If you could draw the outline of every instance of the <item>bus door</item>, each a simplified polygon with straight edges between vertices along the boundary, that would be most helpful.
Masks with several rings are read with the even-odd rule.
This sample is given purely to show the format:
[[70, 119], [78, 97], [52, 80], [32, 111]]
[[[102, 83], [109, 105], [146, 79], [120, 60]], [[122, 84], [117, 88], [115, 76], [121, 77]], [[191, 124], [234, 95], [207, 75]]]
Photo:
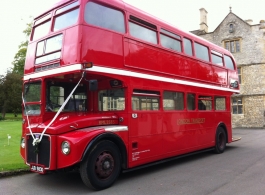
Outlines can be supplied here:
[[162, 114], [160, 110], [160, 92], [144, 90], [133, 90], [133, 94], [131, 99], [132, 109], [131, 116], [129, 116], [130, 123], [129, 134], [129, 161], [133, 165], [150, 162], [159, 158], [163, 151], [162, 134]]

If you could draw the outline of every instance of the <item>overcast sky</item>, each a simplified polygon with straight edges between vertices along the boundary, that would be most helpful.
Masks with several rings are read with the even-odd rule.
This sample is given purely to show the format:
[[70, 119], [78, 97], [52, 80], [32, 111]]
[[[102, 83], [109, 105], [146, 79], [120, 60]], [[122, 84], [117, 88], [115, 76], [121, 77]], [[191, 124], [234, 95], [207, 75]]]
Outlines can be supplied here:
[[[124, 0], [124, 1], [149, 13], [175, 26], [187, 31], [195, 30], [199, 29], [200, 18], [199, 11], [200, 8], [205, 8], [208, 13], [208, 22], [209, 32], [212, 32], [216, 28], [229, 12], [229, 7], [232, 6], [232, 12], [244, 20], [251, 19], [253, 20], [253, 24], [258, 24], [261, 19], [265, 19], [265, 14], [264, 10], [265, 6], [265, 0], [253, 0], [249, 1], [229, 0], [216, 1], [212, 0], [165, 0], [161, 1], [155, 0]], [[5, 74], [8, 68], [12, 67], [12, 62], [16, 53], [18, 50], [18, 46], [21, 42], [25, 41], [25, 37], [22, 31], [26, 28], [26, 24], [31, 21], [30, 16], [34, 17], [41, 13], [59, 0], [10, 0], [1, 2], [0, 11], [0, 75]]]

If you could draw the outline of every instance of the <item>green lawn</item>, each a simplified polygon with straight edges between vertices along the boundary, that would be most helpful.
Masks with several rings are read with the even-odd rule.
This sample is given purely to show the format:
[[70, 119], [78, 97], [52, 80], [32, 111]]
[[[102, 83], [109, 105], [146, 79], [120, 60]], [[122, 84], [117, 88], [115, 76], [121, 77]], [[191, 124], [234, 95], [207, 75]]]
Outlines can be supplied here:
[[22, 121], [22, 114], [21, 113], [17, 114], [17, 117], [15, 117], [13, 113], [6, 113], [5, 118], [6, 119], [2, 121], [11, 121], [9, 120], [15, 121], [19, 121], [17, 120]]
[[[15, 118], [13, 114], [9, 114], [4, 118], [7, 120], [1, 120], [0, 123], [0, 172], [5, 171], [7, 171], [19, 169], [28, 169], [28, 166], [25, 165], [20, 155], [20, 144], [21, 134], [22, 122], [21, 115]], [[9, 140], [9, 146], [8, 143], [8, 135], [12, 137]]]

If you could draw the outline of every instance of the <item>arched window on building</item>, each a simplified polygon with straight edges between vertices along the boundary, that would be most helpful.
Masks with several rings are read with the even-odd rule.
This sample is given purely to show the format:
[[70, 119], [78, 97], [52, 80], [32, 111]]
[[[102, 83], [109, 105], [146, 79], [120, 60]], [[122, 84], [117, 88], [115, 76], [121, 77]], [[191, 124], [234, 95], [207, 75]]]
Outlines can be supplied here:
[[235, 25], [231, 24], [229, 26], [229, 32], [232, 33], [234, 32], [234, 26]]

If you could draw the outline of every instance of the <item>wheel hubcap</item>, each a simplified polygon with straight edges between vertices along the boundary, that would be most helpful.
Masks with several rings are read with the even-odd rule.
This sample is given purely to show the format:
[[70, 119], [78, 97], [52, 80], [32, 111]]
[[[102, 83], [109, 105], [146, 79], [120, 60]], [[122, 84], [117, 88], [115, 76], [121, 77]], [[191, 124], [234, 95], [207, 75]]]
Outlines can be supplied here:
[[114, 169], [114, 160], [111, 154], [110, 154], [106, 152], [102, 152], [98, 157], [96, 161], [95, 168], [96, 174], [97, 174], [99, 178], [104, 179], [108, 178], [112, 173]]

